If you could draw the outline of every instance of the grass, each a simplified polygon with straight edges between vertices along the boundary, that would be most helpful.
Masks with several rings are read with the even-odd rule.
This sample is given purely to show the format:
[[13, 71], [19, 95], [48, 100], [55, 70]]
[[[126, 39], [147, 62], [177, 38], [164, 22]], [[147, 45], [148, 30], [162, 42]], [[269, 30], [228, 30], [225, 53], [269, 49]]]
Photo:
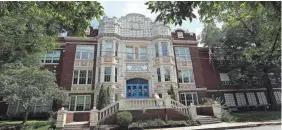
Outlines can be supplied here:
[[[48, 121], [41, 121], [35, 120], [31, 120], [29, 121], [28, 121], [24, 124], [26, 125], [23, 125], [22, 129], [25, 130], [48, 130], [50, 126], [50, 122]], [[0, 130], [2, 125], [3, 128], [3, 126], [10, 125], [18, 125], [22, 123], [22, 121], [0, 121]]]
[[279, 111], [270, 111], [268, 112], [247, 112], [235, 113], [231, 113], [232, 116], [234, 116], [236, 122], [251, 122], [264, 121], [277, 120], [281, 120], [281, 112]]

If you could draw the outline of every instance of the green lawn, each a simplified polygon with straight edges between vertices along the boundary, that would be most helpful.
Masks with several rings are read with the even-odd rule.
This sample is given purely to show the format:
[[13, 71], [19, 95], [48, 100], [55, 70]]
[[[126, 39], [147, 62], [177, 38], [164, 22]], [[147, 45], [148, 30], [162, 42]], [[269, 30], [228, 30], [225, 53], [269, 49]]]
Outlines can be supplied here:
[[[51, 126], [50, 125], [49, 121], [43, 121], [33, 120], [29, 120], [31, 121], [27, 121], [25, 125], [24, 125], [22, 129], [25, 130], [49, 130], [47, 129]], [[3, 128], [3, 126], [8, 125], [17, 125], [22, 123], [22, 121], [0, 121], [0, 130], [2, 125]]]
[[236, 122], [249, 122], [264, 121], [277, 120], [281, 120], [281, 112], [279, 111], [270, 111], [268, 112], [248, 112], [236, 113], [232, 113], [230, 114], [234, 116]]

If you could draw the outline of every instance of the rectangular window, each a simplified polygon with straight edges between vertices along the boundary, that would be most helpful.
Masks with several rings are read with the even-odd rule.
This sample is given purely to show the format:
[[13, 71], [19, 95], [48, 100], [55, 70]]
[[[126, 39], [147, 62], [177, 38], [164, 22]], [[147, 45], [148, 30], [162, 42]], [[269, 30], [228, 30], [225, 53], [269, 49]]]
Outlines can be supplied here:
[[74, 70], [73, 77], [73, 84], [92, 84], [92, 70]]
[[79, 70], [74, 70], [73, 80], [73, 84], [78, 84], [78, 76]]
[[120, 44], [116, 44], [115, 48], [116, 46], [115, 51], [115, 56], [118, 56], [118, 45]]
[[147, 60], [147, 48], [139, 48], [139, 57], [140, 55], [139, 59], [142, 60]]
[[168, 56], [168, 49], [167, 44], [168, 43], [164, 42], [162, 44], [162, 56]]
[[98, 83], [100, 83], [101, 70], [101, 68], [99, 68], [98, 71]]
[[157, 68], [157, 72], [158, 82], [161, 82], [161, 77], [160, 68]]
[[127, 54], [127, 58], [128, 60], [132, 60], [133, 58], [133, 47], [131, 47], [127, 46], [126, 49]]
[[79, 84], [86, 84], [86, 77], [87, 73], [86, 75], [87, 71], [85, 70], [80, 70], [79, 77]]
[[257, 105], [257, 101], [254, 93], [252, 92], [248, 92], [250, 93], [246, 93], [249, 104], [250, 105]]
[[234, 97], [233, 93], [224, 93], [225, 103], [228, 107], [232, 106], [236, 106], [235, 103]]
[[220, 77], [222, 85], [229, 85], [230, 83], [230, 79], [227, 73], [220, 73]]
[[90, 96], [86, 95], [88, 96], [70, 96], [71, 101], [70, 99], [69, 110], [72, 111], [88, 111], [90, 110], [91, 96], [89, 95]]
[[183, 32], [177, 32], [178, 39], [179, 38], [183, 38]]
[[274, 95], [276, 99], [277, 104], [281, 104], [281, 92], [279, 91], [274, 91]]
[[268, 104], [267, 101], [266, 97], [264, 92], [257, 92], [257, 95], [259, 102], [260, 105], [264, 105]]
[[170, 81], [170, 69], [169, 68], [165, 68], [164, 74], [165, 78], [165, 81]]
[[247, 104], [246, 99], [244, 93], [235, 93], [237, 101], [238, 106], [246, 106]]
[[104, 55], [102, 56], [112, 56], [113, 48], [113, 43], [104, 43], [103, 46]]
[[194, 83], [194, 77], [192, 69], [189, 69], [185, 70], [179, 70], [178, 73], [179, 77], [178, 78], [178, 82], [181, 83]]
[[115, 68], [115, 82], [117, 82], [117, 68]]
[[175, 48], [176, 59], [180, 61], [191, 61], [190, 51], [189, 48], [182, 48], [179, 47]]
[[93, 60], [94, 58], [94, 45], [77, 45], [76, 48], [76, 55], [75, 59], [78, 60]]
[[158, 43], [156, 43], [155, 46], [156, 57], [159, 57], [159, 54]]
[[196, 92], [190, 92], [188, 93], [180, 93], [180, 102], [185, 105], [188, 106], [192, 103], [192, 104], [197, 105], [198, 103], [198, 97]]
[[59, 63], [60, 55], [60, 50], [54, 50], [56, 51], [51, 51], [46, 53], [45, 55], [41, 56], [41, 59], [42, 63]]
[[104, 82], [110, 82], [111, 76], [111, 67], [105, 67], [104, 74]]

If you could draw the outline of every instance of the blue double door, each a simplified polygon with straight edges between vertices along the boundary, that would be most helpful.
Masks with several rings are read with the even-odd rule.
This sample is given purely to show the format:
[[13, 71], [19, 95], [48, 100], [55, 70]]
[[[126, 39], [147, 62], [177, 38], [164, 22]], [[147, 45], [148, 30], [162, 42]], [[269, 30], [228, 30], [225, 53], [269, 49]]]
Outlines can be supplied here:
[[126, 92], [127, 98], [148, 98], [149, 96], [149, 90], [148, 81], [144, 79], [136, 78], [134, 79], [127, 80]]

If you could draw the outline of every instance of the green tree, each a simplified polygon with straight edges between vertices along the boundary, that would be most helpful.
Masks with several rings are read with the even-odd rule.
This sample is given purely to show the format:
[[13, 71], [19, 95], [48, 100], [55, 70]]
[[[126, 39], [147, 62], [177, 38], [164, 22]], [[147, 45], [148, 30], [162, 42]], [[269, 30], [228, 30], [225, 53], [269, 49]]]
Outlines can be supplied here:
[[[161, 12], [157, 17], [156, 21], [161, 21], [165, 23], [169, 23], [182, 24], [182, 20], [189, 18], [190, 22], [194, 18], [196, 18], [194, 13], [192, 12], [197, 10], [200, 16], [200, 20], [206, 24], [211, 23], [222, 22], [225, 36], [219, 41], [221, 53], [229, 54], [233, 48], [233, 52], [231, 56], [236, 53], [239, 53], [240, 60], [236, 61], [238, 66], [234, 66], [229, 70], [237, 73], [237, 79], [243, 80], [241, 79], [247, 80], [247, 77], [252, 77], [249, 72], [250, 71], [257, 70], [255, 75], [262, 73], [261, 78], [266, 86], [269, 97], [268, 98], [269, 102], [272, 106], [272, 108], [276, 108], [276, 103], [275, 99], [269, 78], [269, 73], [274, 70], [279, 70], [277, 69], [280, 65], [281, 57], [280, 51], [281, 45], [279, 44], [281, 41], [281, 1], [272, 1], [264, 2], [260, 1], [248, 2], [239, 1], [221, 2], [198, 1], [192, 2], [152, 2], [147, 2], [148, 8], [154, 12]], [[204, 40], [208, 41], [209, 35], [214, 35], [206, 33]], [[241, 61], [250, 66], [244, 68], [242, 65]], [[243, 44], [235, 41], [244, 41]], [[216, 41], [221, 38], [215, 37]], [[233, 39], [237, 37], [242, 39]], [[223, 44], [229, 44], [230, 46]], [[234, 52], [234, 48], [237, 52]]]
[[107, 97], [106, 104], [109, 105], [110, 103], [111, 98], [110, 97], [110, 86], [107, 87], [107, 91], [106, 94], [107, 92]]
[[55, 82], [55, 77], [53, 73], [47, 70], [42, 70], [37, 67], [26, 67], [21, 64], [15, 64], [11, 65], [4, 65], [4, 69], [0, 75], [0, 87], [1, 91], [0, 92], [1, 96], [3, 96], [4, 100], [11, 104], [19, 102], [19, 103], [24, 109], [24, 113], [23, 124], [27, 121], [29, 113], [36, 104], [37, 103], [44, 103], [50, 100], [56, 100], [66, 102], [68, 98], [68, 94], [63, 90], [60, 89]]
[[107, 102], [107, 93], [104, 87], [104, 85], [101, 85], [101, 86], [98, 97], [97, 105], [97, 109], [100, 110], [104, 108], [105, 106], [106, 108]]
[[104, 15], [103, 9], [99, 2], [89, 1], [73, 2], [49, 1], [51, 2], [34, 1], [30, 2], [24, 1], [15, 1], [11, 2], [7, 1], [1, 1], [0, 4], [0, 67], [6, 63], [12, 63], [18, 60], [20, 61], [27, 56], [32, 54], [39, 55], [38, 53], [41, 53], [46, 51], [52, 49], [57, 46], [56, 41], [60, 33], [65, 32], [72, 32], [77, 34], [81, 36], [85, 36], [84, 30], [88, 28], [92, 19], [99, 19], [101, 15]]
[[175, 93], [172, 85], [171, 85], [169, 90], [167, 91], [168, 95], [170, 95], [172, 99], [176, 100], [175, 99]]

